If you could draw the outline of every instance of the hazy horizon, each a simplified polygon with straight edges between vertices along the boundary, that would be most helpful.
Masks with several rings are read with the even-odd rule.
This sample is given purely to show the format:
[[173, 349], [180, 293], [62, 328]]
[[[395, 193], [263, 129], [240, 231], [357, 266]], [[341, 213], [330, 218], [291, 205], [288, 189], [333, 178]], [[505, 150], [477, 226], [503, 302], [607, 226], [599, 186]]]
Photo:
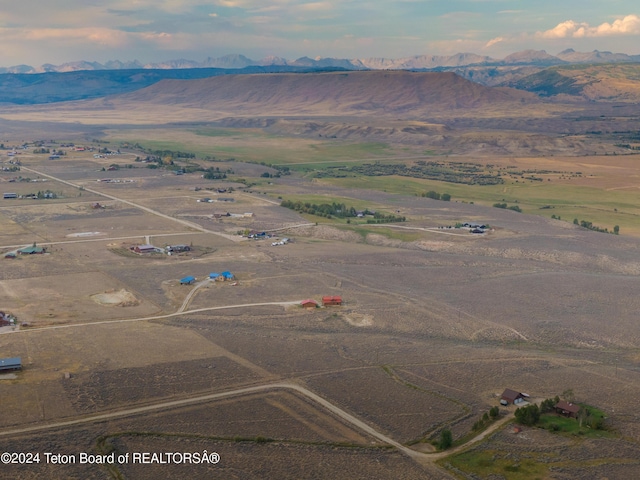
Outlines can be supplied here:
[[640, 19], [637, 4], [628, 0], [609, 2], [550, 2], [546, 0], [516, 9], [508, 9], [505, 1], [456, 0], [449, 2], [428, 2], [401, 0], [393, 3], [325, 0], [278, 0], [265, 4], [256, 0], [216, 0], [206, 3], [190, 0], [108, 0], [87, 3], [76, 0], [36, 4], [29, 0], [7, 6], [0, 15], [0, 66], [60, 64], [84, 60], [102, 63], [113, 60], [153, 63], [183, 58], [196, 61], [233, 54], [241, 54], [256, 60], [271, 56], [294, 59], [306, 56], [313, 58], [401, 58], [419, 55], [449, 55], [466, 52], [498, 58], [523, 50], [544, 50], [554, 55], [568, 48], [583, 52], [596, 50], [639, 55]]

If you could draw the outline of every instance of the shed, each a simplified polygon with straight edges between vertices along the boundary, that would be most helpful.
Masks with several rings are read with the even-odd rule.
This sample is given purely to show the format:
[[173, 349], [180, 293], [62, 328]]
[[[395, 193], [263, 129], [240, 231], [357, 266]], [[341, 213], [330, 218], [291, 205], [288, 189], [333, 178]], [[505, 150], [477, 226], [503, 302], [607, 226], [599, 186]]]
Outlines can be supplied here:
[[180, 280], [180, 284], [183, 285], [189, 285], [194, 283], [196, 279], [194, 276], [187, 276], [181, 279]]
[[527, 395], [507, 388], [504, 391], [501, 397], [500, 403], [504, 405], [512, 404], [516, 405], [524, 402]]
[[18, 370], [22, 369], [21, 358], [19, 357], [12, 358], [4, 358], [0, 359], [0, 372]]
[[300, 304], [303, 308], [316, 308], [319, 306], [317, 302], [315, 300], [311, 299], [305, 299], [307, 300], [302, 300]]
[[322, 302], [323, 306], [339, 306], [342, 304], [342, 300], [341, 296], [323, 296], [322, 298]]
[[18, 197], [17, 193], [4, 193], [3, 198], [6, 199], [13, 199]]
[[225, 271], [221, 273], [221, 276], [226, 280], [230, 280], [234, 278], [234, 276], [232, 273], [228, 271]]
[[216, 280], [220, 278], [220, 274], [218, 273], [213, 272], [209, 274], [209, 278], [213, 280]]
[[579, 410], [580, 410], [580, 406], [564, 400], [562, 400], [556, 404], [554, 408], [558, 414], [571, 418], [577, 418]]

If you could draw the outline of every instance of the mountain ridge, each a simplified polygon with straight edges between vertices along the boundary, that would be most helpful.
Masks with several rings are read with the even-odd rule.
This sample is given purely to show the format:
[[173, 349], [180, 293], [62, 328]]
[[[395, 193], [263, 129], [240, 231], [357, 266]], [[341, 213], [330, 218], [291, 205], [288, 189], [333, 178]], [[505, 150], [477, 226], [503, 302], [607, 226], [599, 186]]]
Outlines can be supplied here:
[[104, 63], [83, 60], [56, 65], [48, 63], [37, 67], [26, 65], [19, 65], [8, 67], [0, 67], [0, 74], [8, 73], [34, 74], [41, 73], [92, 70], [147, 69], [153, 70], [172, 69], [216, 68], [238, 69], [254, 66], [285, 66], [315, 68], [376, 69], [429, 69], [447, 67], [480, 66], [512, 66], [525, 65], [548, 66], [572, 63], [613, 63], [640, 62], [640, 55], [631, 55], [606, 51], [578, 52], [572, 49], [567, 49], [554, 56], [543, 50], [526, 50], [513, 53], [500, 60], [488, 56], [467, 52], [462, 52], [451, 55], [420, 55], [397, 58], [374, 57], [349, 59], [326, 57], [311, 58], [306, 56], [291, 60], [275, 56], [266, 57], [260, 60], [253, 60], [241, 54], [231, 54], [216, 58], [210, 57], [201, 62], [185, 59], [177, 59], [154, 63], [142, 63], [137, 60], [129, 61], [111, 60]]

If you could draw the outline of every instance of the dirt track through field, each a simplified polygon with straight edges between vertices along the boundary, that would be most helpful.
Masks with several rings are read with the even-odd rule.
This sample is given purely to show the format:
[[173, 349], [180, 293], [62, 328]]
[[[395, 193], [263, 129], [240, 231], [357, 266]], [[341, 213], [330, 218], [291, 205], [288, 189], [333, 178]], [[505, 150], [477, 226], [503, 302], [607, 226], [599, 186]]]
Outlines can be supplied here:
[[420, 463], [431, 463], [436, 460], [455, 453], [484, 438], [512, 419], [512, 414], [500, 420], [466, 444], [446, 451], [433, 454], [418, 452], [407, 447], [389, 437], [315, 393], [300, 385], [288, 382], [279, 382], [262, 385], [242, 388], [224, 392], [165, 402], [113, 412], [70, 420], [22, 428], [0, 432], [0, 437], [17, 435], [103, 421], [118, 418], [142, 414], [166, 409], [175, 408], [227, 398], [272, 390], [283, 389], [293, 390], [307, 397], [348, 423], [386, 444], [393, 446], [406, 455]]
[[[155, 215], [197, 230], [204, 233], [208, 233], [222, 237], [235, 242], [243, 240], [237, 236], [230, 235], [206, 229], [200, 225], [167, 215], [152, 209], [130, 201], [89, 188], [82, 187], [85, 191], [111, 199], [134, 207]], [[80, 186], [51, 175], [26, 167], [22, 167], [23, 170], [31, 172], [41, 176], [46, 177], [74, 188], [80, 188]]]

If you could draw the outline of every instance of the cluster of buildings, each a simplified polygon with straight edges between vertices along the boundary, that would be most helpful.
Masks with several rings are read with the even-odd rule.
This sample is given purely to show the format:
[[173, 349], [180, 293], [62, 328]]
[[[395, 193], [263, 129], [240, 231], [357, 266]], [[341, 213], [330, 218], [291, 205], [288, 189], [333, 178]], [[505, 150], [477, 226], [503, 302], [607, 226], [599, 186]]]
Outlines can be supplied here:
[[184, 244], [172, 245], [168, 245], [163, 248], [159, 247], [149, 244], [143, 244], [130, 247], [133, 252], [140, 254], [165, 253], [168, 255], [192, 251], [192, 246]]
[[[221, 281], [234, 280], [236, 276], [229, 271], [224, 271], [220, 273], [214, 272], [209, 274], [208, 278], [213, 281]], [[187, 276], [180, 279], [180, 285], [189, 285], [193, 284], [197, 280], [195, 276]]]
[[[333, 306], [341, 306], [343, 301], [341, 296], [322, 296], [322, 307]], [[305, 299], [300, 302], [301, 307], [310, 309], [317, 308], [320, 306], [316, 300], [312, 299]]]
[[11, 326], [15, 325], [16, 321], [16, 317], [10, 314], [0, 311], [0, 327], [7, 326]]
[[[503, 406], [513, 405], [518, 406], [528, 404], [530, 396], [526, 393], [518, 392], [508, 388], [504, 390], [499, 402]], [[554, 405], [554, 409], [557, 414], [570, 418], [577, 418], [580, 410], [580, 406], [574, 403], [564, 400], [560, 400]]]

